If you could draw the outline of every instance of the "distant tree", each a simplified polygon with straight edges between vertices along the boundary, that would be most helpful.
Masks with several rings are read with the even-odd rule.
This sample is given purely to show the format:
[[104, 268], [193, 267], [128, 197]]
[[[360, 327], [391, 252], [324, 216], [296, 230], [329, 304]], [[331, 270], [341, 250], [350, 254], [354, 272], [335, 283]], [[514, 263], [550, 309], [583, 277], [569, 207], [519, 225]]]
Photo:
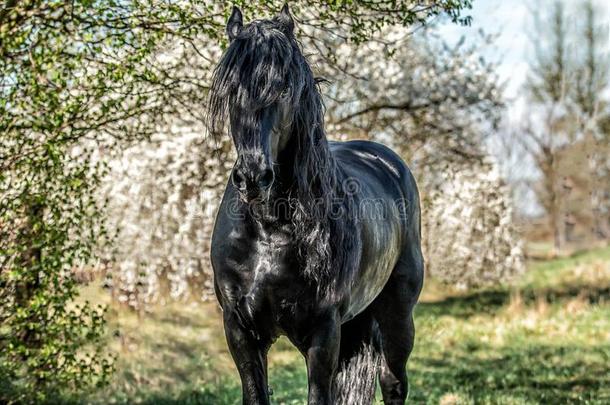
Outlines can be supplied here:
[[610, 51], [608, 44], [609, 26], [601, 8], [597, 7], [593, 0], [586, 0], [583, 6], [584, 19], [576, 36], [579, 45], [577, 54], [578, 58], [575, 68], [575, 80], [573, 113], [581, 126], [580, 130], [588, 158], [589, 167], [587, 173], [590, 179], [590, 203], [592, 220], [591, 229], [595, 237], [610, 238], [610, 165], [608, 161], [608, 150], [610, 150], [610, 135], [604, 131], [603, 124], [605, 117], [610, 113], [608, 95], [610, 80]]
[[603, 10], [596, 6], [594, 0], [585, 0], [582, 6], [583, 16], [582, 21], [575, 36], [578, 46], [575, 53], [578, 59], [575, 66], [574, 106], [578, 114], [582, 116], [581, 120], [583, 125], [595, 131], [599, 131], [599, 119], [606, 111], [608, 101], [604, 92], [610, 84], [610, 56], [608, 46], [609, 25], [604, 17]]
[[[50, 389], [59, 387], [78, 388], [87, 383], [104, 382], [111, 367], [106, 357], [100, 355], [103, 326], [103, 309], [74, 305], [77, 288], [72, 272], [74, 268], [92, 263], [95, 248], [105, 236], [102, 206], [94, 196], [105, 170], [104, 158], [123, 146], [148, 137], [176, 120], [201, 120], [207, 88], [206, 77], [193, 71], [192, 66], [210, 66], [210, 55], [198, 53], [200, 43], [221, 43], [225, 40], [223, 30], [232, 2], [193, 1], [87, 0], [5, 0], [0, 3], [0, 306], [0, 402], [31, 402], [43, 400]], [[337, 26], [337, 35], [351, 41], [362, 42], [386, 24], [414, 25], [438, 14], [447, 14], [455, 21], [468, 22], [460, 15], [463, 9], [470, 6], [470, 0], [338, 2], [331, 1], [293, 2], [298, 10], [311, 10], [305, 23], [313, 32]], [[254, 17], [268, 16], [280, 8], [280, 0], [258, 2], [238, 2]]]
[[568, 117], [568, 106], [572, 72], [569, 65], [568, 32], [565, 7], [563, 0], [556, 0], [550, 6], [548, 15], [535, 14], [534, 23], [534, 31], [531, 35], [532, 42], [535, 46], [535, 55], [530, 65], [530, 71], [525, 86], [530, 103], [537, 107], [539, 117], [533, 123], [531, 118], [521, 130], [521, 144], [532, 156], [536, 166], [542, 176], [542, 180], [534, 187], [538, 200], [548, 214], [555, 248], [560, 250], [565, 242], [563, 195], [562, 179], [557, 169], [557, 150], [564, 144], [573, 140], [574, 130]]
[[[600, 197], [605, 193], [596, 193], [593, 183], [599, 176], [595, 173], [601, 169], [606, 160], [598, 154], [604, 148], [595, 148], [594, 144], [604, 138], [599, 135], [599, 125], [605, 103], [603, 93], [608, 84], [608, 61], [605, 53], [607, 49], [592, 1], [587, 1], [583, 7], [568, 14], [564, 0], [555, 0], [546, 14], [536, 13], [531, 38], [535, 48], [535, 53], [525, 87], [531, 107], [527, 112], [528, 116], [517, 138], [532, 158], [541, 176], [540, 182], [535, 182], [533, 190], [548, 216], [556, 249], [561, 249], [566, 241], [566, 223], [575, 217], [582, 217], [578, 210], [594, 209], [598, 218], [603, 210]], [[585, 193], [591, 193], [590, 204], [573, 204], [569, 202], [574, 180], [563, 168], [560, 159], [571, 154], [563, 152], [567, 148], [578, 154], [573, 145], [586, 149], [583, 153], [589, 155], [591, 169], [588, 183], [581, 185], [586, 188]], [[569, 22], [576, 20], [582, 21], [580, 32], [575, 32]]]

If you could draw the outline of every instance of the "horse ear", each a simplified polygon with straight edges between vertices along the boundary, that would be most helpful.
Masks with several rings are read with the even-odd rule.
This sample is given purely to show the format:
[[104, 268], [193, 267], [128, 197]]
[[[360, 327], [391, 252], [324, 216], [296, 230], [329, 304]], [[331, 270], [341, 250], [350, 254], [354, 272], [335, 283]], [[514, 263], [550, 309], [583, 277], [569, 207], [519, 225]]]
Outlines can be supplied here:
[[241, 12], [238, 7], [234, 6], [230, 17], [227, 23], [226, 30], [229, 40], [232, 41], [239, 35], [243, 26], [243, 17]]
[[294, 21], [290, 13], [288, 3], [285, 3], [280, 12], [276, 18], [278, 22], [282, 25], [282, 27], [287, 34], [292, 34], [295, 26]]

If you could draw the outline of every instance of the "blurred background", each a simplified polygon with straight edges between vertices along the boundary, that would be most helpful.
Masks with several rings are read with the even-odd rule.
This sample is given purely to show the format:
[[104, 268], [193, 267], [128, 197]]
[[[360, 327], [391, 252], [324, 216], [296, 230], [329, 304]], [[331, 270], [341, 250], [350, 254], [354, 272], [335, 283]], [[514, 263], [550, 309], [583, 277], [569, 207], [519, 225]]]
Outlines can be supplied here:
[[[417, 337], [409, 367], [412, 402], [441, 404], [609, 403], [610, 395], [610, 6], [603, 0], [526, 0], [326, 1], [289, 1], [298, 26], [297, 34], [317, 76], [321, 77], [329, 139], [369, 139], [384, 143], [400, 153], [417, 177], [423, 205], [423, 234], [428, 279], [415, 314]], [[235, 157], [229, 137], [213, 140], [205, 127], [207, 92], [213, 70], [225, 47], [224, 25], [233, 4], [241, 6], [246, 21], [276, 15], [283, 1], [236, 2], [187, 0], [71, 1], [3, 0], [0, 8], [0, 403], [160, 403], [235, 404], [241, 399], [239, 382], [225, 344], [220, 312], [213, 295], [208, 246], [216, 210]], [[280, 339], [270, 353], [272, 401], [279, 404], [303, 404], [307, 393], [305, 363], [287, 340]]]

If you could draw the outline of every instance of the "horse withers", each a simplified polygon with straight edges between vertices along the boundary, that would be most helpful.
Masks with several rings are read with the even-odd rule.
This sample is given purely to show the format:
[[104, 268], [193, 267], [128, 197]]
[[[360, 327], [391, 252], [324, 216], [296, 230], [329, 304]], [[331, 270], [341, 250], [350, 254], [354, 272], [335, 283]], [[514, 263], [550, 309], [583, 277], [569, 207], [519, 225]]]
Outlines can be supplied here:
[[404, 162], [386, 146], [368, 141], [328, 142], [324, 131], [324, 109], [318, 83], [294, 35], [294, 22], [286, 5], [275, 18], [243, 24], [241, 10], [234, 8], [226, 28], [230, 43], [214, 73], [210, 94], [209, 128], [216, 135], [228, 128], [238, 154], [216, 219], [211, 250], [215, 291], [221, 306], [227, 343], [242, 380], [243, 404], [268, 404], [267, 352], [277, 337], [285, 334], [305, 358], [308, 369], [308, 404], [365, 404], [373, 401], [377, 373], [385, 404], [404, 404], [408, 393], [406, 365], [414, 340], [413, 310], [422, 287], [424, 267], [421, 251], [419, 194], [413, 177]]

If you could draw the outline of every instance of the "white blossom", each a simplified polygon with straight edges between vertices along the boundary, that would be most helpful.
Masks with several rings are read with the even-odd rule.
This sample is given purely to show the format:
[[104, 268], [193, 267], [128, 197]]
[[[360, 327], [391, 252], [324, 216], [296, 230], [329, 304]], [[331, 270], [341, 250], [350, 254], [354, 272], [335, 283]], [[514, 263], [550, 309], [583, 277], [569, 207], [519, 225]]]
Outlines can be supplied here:
[[524, 271], [522, 244], [517, 235], [512, 218], [513, 214], [509, 189], [500, 176], [496, 164], [490, 160], [479, 165], [462, 167], [458, 169], [444, 170], [433, 173], [425, 173], [435, 181], [424, 185], [427, 192], [423, 196], [423, 232], [427, 274], [442, 281], [464, 288], [507, 282]]

